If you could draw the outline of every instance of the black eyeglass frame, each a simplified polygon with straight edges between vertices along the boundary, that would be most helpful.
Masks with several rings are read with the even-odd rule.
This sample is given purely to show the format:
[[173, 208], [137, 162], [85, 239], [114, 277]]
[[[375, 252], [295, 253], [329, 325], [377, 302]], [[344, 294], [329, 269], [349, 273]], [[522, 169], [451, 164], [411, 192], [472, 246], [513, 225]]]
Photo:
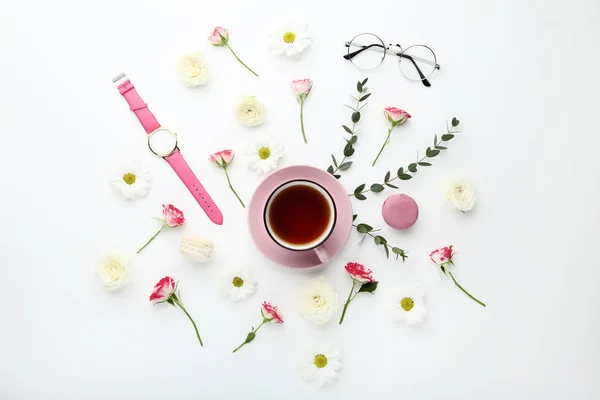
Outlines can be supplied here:
[[[424, 86], [430, 87], [431, 85], [427, 78], [436, 70], [440, 70], [441, 66], [437, 63], [437, 59], [435, 54], [431, 48], [425, 45], [414, 45], [409, 47], [405, 50], [398, 44], [394, 45], [400, 49], [400, 53], [392, 49], [393, 44], [391, 44], [386, 47], [382, 39], [378, 35], [366, 32], [356, 36], [350, 41], [345, 43], [345, 47], [348, 47], [348, 53], [342, 57], [350, 61], [356, 56], [366, 50], [371, 50], [381, 52], [383, 55], [379, 65], [384, 61], [386, 54], [391, 54], [409, 60], [415, 68]], [[415, 46], [421, 46], [427, 48], [433, 55], [435, 61], [432, 62], [428, 60], [406, 54], [405, 53], [406, 51]], [[382, 44], [375, 43], [368, 45], [363, 45], [358, 43], [354, 43], [354, 40], [361, 35], [368, 35], [366, 34], [376, 37]], [[434, 70], [426, 77], [415, 61], [416, 60], [434, 66]], [[350, 45], [360, 47], [357, 51], [350, 52]], [[408, 76], [407, 79], [412, 80]]]

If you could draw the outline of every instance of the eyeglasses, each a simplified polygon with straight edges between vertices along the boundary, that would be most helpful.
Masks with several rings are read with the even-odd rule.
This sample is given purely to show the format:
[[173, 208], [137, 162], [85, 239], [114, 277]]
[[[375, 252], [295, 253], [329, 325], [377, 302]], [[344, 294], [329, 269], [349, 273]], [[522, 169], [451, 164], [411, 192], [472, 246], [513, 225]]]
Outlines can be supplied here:
[[346, 42], [345, 45], [348, 49], [348, 53], [344, 55], [344, 59], [349, 60], [358, 68], [362, 70], [371, 70], [379, 66], [385, 58], [386, 54], [397, 56], [400, 72], [408, 79], [415, 82], [420, 81], [427, 87], [432, 86], [427, 78], [431, 76], [435, 70], [439, 70], [440, 66], [437, 62], [435, 54], [428, 46], [422, 45], [414, 45], [403, 50], [400, 44], [385, 46], [381, 38], [376, 35], [369, 33], [362, 33], [353, 38], [350, 42]]

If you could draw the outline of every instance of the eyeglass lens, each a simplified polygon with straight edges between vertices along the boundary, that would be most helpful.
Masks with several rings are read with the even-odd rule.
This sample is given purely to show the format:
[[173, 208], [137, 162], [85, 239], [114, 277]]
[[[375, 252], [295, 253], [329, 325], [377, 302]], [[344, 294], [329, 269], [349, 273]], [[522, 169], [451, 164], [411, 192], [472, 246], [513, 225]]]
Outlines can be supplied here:
[[371, 70], [379, 66], [383, 61], [386, 54], [385, 50], [386, 48], [382, 40], [376, 35], [368, 33], [363, 33], [352, 39], [348, 46], [348, 53], [347, 58], [358, 68], [362, 70]]
[[434, 53], [429, 47], [422, 45], [413, 45], [415, 46], [408, 47], [398, 58], [399, 67], [402, 74], [408, 79], [414, 81], [420, 81], [426, 79], [434, 72], [437, 61]]

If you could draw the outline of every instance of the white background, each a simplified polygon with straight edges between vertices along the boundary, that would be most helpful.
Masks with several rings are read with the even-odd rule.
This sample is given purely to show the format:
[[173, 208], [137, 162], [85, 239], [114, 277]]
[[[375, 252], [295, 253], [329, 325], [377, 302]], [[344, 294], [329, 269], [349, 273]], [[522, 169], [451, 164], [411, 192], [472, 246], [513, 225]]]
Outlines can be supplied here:
[[[0, 42], [1, 210], [0, 398], [7, 399], [240, 399], [408, 398], [413, 399], [600, 399], [598, 224], [599, 169], [596, 157], [600, 144], [597, 114], [600, 106], [599, 7], [597, 0], [555, 1], [297, 1], [214, 2], [196, 1], [5, 1], [0, 6]], [[390, 190], [353, 204], [360, 220], [380, 228], [389, 242], [410, 251], [408, 262], [386, 260], [381, 248], [368, 241], [357, 247], [360, 236], [354, 231], [344, 251], [322, 271], [308, 273], [275, 266], [256, 250], [247, 231], [245, 212], [227, 188], [223, 173], [205, 160], [211, 152], [230, 147], [238, 151], [261, 136], [274, 136], [287, 147], [284, 165], [304, 163], [327, 168], [330, 153], [340, 154], [343, 145], [341, 124], [349, 122], [349, 110], [343, 107], [358, 80], [367, 76], [373, 94], [363, 116], [353, 167], [340, 180], [351, 192], [358, 184], [378, 182], [387, 170], [405, 166], [445, 130], [445, 118], [459, 117], [462, 131], [443, 153], [399, 190], [414, 197], [420, 206], [419, 221], [405, 233], [386, 227], [379, 211]], [[148, 152], [143, 130], [111, 82], [111, 77], [125, 70], [161, 123], [178, 131], [184, 156], [224, 212], [224, 226], [212, 225], [168, 165]], [[433, 76], [431, 89], [403, 79], [392, 59], [367, 75], [343, 59], [343, 42], [364, 31], [378, 33], [387, 43], [426, 44], [434, 49], [443, 68]], [[348, 261], [364, 262], [381, 282], [377, 294], [357, 296], [342, 327], [335, 322], [317, 329], [296, 313], [295, 289], [307, 278], [324, 273], [344, 300], [351, 282], [342, 266]], [[303, 382], [295, 370], [297, 348], [311, 341], [330, 341], [343, 348], [345, 368], [336, 383], [324, 389]], [[291, 16], [307, 21], [315, 42], [299, 61], [269, 55], [266, 40], [269, 25]], [[395, 282], [418, 281], [428, 292], [429, 315], [425, 323], [415, 328], [393, 323], [386, 304]], [[107, 183], [107, 173], [117, 161], [134, 157], [146, 162], [156, 178], [150, 195], [138, 201], [126, 202]], [[228, 265], [250, 265], [259, 281], [258, 294], [239, 305], [218, 296], [218, 274]], [[114, 251], [132, 255], [135, 277], [122, 293], [105, 292], [93, 268], [102, 255]], [[167, 305], [151, 306], [147, 299], [155, 283], [166, 274], [178, 279], [187, 307], [199, 325], [206, 347], [198, 346], [190, 324], [181, 312]], [[213, 70], [209, 84], [196, 90], [183, 87], [174, 71], [177, 57], [192, 51], [202, 51]], [[453, 175], [466, 175], [476, 187], [479, 199], [474, 211], [463, 215], [443, 202], [444, 180]], [[458, 281], [489, 305], [484, 309], [466, 297], [427, 260], [430, 249], [447, 244], [455, 244]], [[206, 235], [217, 243], [210, 265], [188, 263], [176, 250], [182, 233]], [[265, 125], [252, 129], [237, 124], [231, 108], [242, 95], [257, 95], [269, 109]], [[173, 203], [186, 213], [186, 226], [164, 233], [137, 258], [133, 253], [156, 229], [162, 203]], [[259, 305], [263, 299], [279, 305], [286, 317], [285, 325], [262, 328], [255, 341], [236, 354], [230, 352], [260, 320]], [[388, 129], [380, 110], [389, 104], [408, 110], [414, 118], [393, 133], [392, 141], [375, 168], [369, 166]], [[301, 144], [297, 104], [286, 82], [307, 76], [315, 83], [304, 110], [309, 145]], [[261, 75], [258, 79], [242, 68], [225, 48], [213, 48], [205, 38], [216, 24], [230, 28], [232, 48]], [[246, 201], [260, 181], [239, 156], [231, 168], [231, 178]]]

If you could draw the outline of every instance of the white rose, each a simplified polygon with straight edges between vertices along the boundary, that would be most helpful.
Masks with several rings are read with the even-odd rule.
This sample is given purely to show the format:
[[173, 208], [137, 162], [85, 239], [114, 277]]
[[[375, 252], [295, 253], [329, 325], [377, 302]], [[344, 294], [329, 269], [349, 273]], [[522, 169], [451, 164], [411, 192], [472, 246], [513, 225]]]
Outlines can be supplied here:
[[242, 99], [235, 107], [234, 111], [239, 122], [244, 125], [249, 126], [257, 126], [262, 124], [264, 119], [265, 111], [264, 105], [253, 96], [249, 96]]
[[104, 284], [106, 289], [112, 291], [122, 288], [127, 282], [131, 274], [131, 267], [129, 259], [121, 255], [112, 254], [104, 256], [97, 266], [96, 269], [98, 275]]
[[456, 177], [448, 180], [446, 188], [446, 199], [452, 206], [461, 211], [464, 212], [471, 210], [475, 204], [476, 198], [474, 189], [466, 178], [460, 177]]
[[315, 279], [309, 280], [303, 283], [299, 289], [297, 294], [298, 308], [299, 313], [306, 318], [311, 321], [316, 325], [323, 325], [329, 321], [338, 308], [338, 296], [334, 289], [328, 280], [324, 277], [320, 277]]
[[207, 63], [205, 62], [201, 53], [198, 52], [182, 56], [178, 61], [177, 66], [177, 72], [180, 79], [185, 86], [190, 87], [197, 87], [203, 85], [208, 81], [209, 75], [209, 71]]

